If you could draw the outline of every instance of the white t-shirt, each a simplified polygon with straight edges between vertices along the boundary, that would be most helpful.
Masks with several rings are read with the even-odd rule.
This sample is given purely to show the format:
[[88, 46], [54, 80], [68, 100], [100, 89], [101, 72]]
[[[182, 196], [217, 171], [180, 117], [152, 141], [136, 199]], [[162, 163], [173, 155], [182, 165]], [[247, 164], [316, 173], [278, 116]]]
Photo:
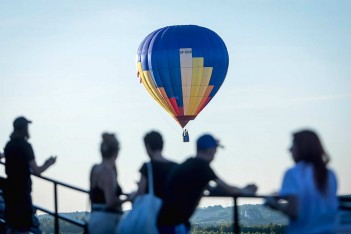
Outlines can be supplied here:
[[337, 181], [334, 172], [328, 169], [327, 190], [326, 195], [320, 193], [317, 187], [314, 179], [313, 166], [304, 162], [299, 162], [285, 173], [280, 193], [281, 196], [292, 195], [296, 196], [298, 199], [298, 215], [296, 220], [291, 220], [287, 228], [286, 233], [303, 234], [326, 233], [332, 233], [335, 229], [335, 225], [338, 206], [338, 201], [336, 193], [337, 189]]

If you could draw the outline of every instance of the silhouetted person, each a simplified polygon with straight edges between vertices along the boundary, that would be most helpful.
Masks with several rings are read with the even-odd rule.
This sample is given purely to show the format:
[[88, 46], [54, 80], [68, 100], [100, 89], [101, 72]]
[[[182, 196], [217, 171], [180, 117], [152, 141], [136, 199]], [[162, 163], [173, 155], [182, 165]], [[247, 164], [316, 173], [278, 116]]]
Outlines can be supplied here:
[[272, 208], [280, 211], [287, 215], [290, 221], [285, 233], [306, 233], [310, 234], [317, 233], [334, 233], [336, 215], [338, 207], [338, 202], [336, 194], [337, 188], [337, 180], [334, 172], [326, 167], [329, 160], [316, 133], [310, 130], [303, 130], [293, 134], [293, 141], [290, 149], [295, 165], [286, 171], [282, 184], [279, 195], [287, 200], [287, 204], [278, 203], [276, 199], [270, 198], [266, 200], [266, 204]]
[[5, 168], [7, 176], [5, 192], [5, 216], [8, 227], [7, 233], [28, 233], [32, 226], [32, 219], [33, 211], [31, 195], [32, 188], [31, 173], [39, 175], [55, 163], [56, 157], [50, 156], [41, 167], [37, 165], [31, 144], [27, 141], [30, 137], [28, 129], [28, 125], [32, 122], [24, 117], [19, 117], [14, 120], [13, 125], [14, 129], [10, 137], [10, 141], [5, 145], [4, 152], [6, 161], [5, 164]]
[[[178, 164], [165, 158], [162, 153], [164, 143], [162, 137], [160, 133], [155, 131], [151, 131], [144, 136], [144, 140], [145, 148], [147, 153], [150, 158], [152, 167], [153, 177], [154, 192], [157, 197], [163, 199], [166, 187], [166, 180], [169, 173], [173, 167]], [[140, 195], [148, 192], [148, 172], [147, 163], [144, 163], [140, 169], [141, 177], [136, 195]]]
[[187, 159], [186, 161], [174, 168], [169, 176], [166, 193], [164, 199], [158, 218], [158, 223], [160, 234], [188, 233], [190, 226], [189, 220], [195, 210], [196, 209], [201, 198], [210, 181], [214, 181], [217, 183], [217, 187], [225, 194], [231, 195], [236, 194], [254, 194], [258, 188], [254, 185], [249, 185], [242, 189], [234, 186], [230, 186], [220, 179], [219, 179], [210, 166], [213, 159], [220, 144], [213, 136], [207, 134], [201, 136], [197, 141], [197, 153], [195, 157]]
[[122, 190], [118, 183], [117, 178], [116, 160], [119, 152], [120, 146], [118, 141], [114, 134], [107, 133], [103, 133], [102, 138], [102, 142], [100, 148], [102, 159], [101, 163], [93, 166], [90, 175], [90, 197], [92, 208], [88, 228], [90, 234], [97, 234], [114, 233], [116, 227], [120, 219], [123, 212], [121, 206], [123, 202], [118, 196], [122, 195]]
[[190, 140], [189, 134], [186, 128], [183, 132], [183, 142], [189, 142]]

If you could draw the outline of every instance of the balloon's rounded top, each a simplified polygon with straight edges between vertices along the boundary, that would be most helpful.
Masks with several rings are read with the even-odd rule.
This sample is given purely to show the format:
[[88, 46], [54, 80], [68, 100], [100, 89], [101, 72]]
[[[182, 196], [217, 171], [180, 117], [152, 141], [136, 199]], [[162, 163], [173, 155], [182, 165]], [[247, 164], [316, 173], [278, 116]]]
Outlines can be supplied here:
[[156, 30], [146, 36], [140, 45], [137, 54], [137, 65], [138, 75], [141, 81], [154, 99], [183, 127], [191, 120], [194, 120], [196, 117], [211, 100], [220, 88], [225, 78], [229, 63], [229, 58], [226, 46], [223, 40], [213, 31], [205, 27], [194, 25], [174, 25], [164, 27]]

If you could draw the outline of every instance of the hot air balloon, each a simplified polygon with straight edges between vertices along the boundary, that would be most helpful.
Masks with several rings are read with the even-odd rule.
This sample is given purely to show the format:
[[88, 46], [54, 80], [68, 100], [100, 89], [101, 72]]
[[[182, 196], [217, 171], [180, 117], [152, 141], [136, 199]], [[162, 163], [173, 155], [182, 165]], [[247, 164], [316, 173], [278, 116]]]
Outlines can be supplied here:
[[193, 25], [177, 25], [175, 26], [169, 26], [156, 30], [148, 35], [142, 42], [139, 47], [137, 54], [137, 70], [140, 81], [153, 98], [184, 128], [190, 120], [194, 120], [197, 116], [218, 92], [226, 76], [229, 63], [229, 56], [224, 42], [216, 33], [209, 29], [204, 27]]

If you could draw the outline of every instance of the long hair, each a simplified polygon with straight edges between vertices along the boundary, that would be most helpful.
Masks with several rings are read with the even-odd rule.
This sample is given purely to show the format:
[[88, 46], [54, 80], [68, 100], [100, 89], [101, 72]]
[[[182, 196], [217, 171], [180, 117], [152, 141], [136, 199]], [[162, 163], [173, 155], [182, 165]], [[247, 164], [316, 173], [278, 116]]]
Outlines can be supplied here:
[[10, 139], [19, 138], [23, 138], [27, 140], [29, 138], [29, 134], [28, 127], [24, 127], [26, 128], [14, 129], [15, 130], [11, 133], [10, 138]]
[[101, 154], [103, 158], [109, 158], [113, 156], [115, 154], [119, 152], [119, 143], [117, 139], [114, 134], [108, 133], [103, 133], [102, 136], [102, 142], [100, 146], [100, 148]]
[[326, 194], [327, 188], [327, 176], [328, 174], [326, 166], [329, 161], [329, 156], [325, 152], [317, 134], [310, 130], [303, 130], [293, 134], [293, 141], [297, 148], [297, 161], [303, 161], [312, 164], [314, 169], [314, 178], [318, 189], [321, 193]]

